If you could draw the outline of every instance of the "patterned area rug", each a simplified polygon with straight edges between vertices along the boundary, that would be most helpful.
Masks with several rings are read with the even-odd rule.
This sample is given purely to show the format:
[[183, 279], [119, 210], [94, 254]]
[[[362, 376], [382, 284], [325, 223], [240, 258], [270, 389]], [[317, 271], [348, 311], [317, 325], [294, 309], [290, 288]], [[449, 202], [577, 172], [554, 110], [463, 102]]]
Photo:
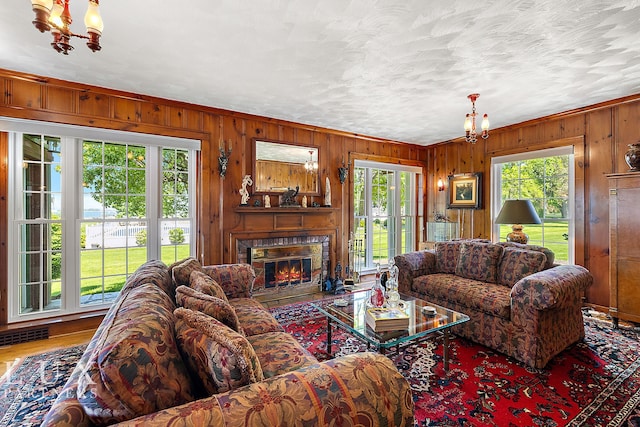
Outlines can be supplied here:
[[[399, 369], [409, 381], [414, 392], [416, 426], [640, 426], [640, 330], [622, 326], [619, 330], [611, 329], [611, 323], [585, 314], [586, 340], [575, 345], [552, 360], [544, 370], [533, 369], [484, 347], [460, 338], [452, 339], [450, 350], [450, 370], [446, 374], [443, 369], [441, 341], [427, 341], [421, 344], [409, 346], [392, 358]], [[326, 321], [307, 304], [297, 304], [271, 310], [290, 333], [321, 360], [326, 359]], [[358, 340], [341, 331], [333, 332], [333, 351], [338, 355], [367, 349]]]
[[[617, 330], [611, 329], [609, 322], [585, 315], [586, 338], [552, 360], [544, 371], [532, 369], [481, 346], [459, 338], [451, 340], [450, 371], [445, 373], [442, 367], [442, 350], [440, 341], [429, 341], [407, 347], [392, 358], [398, 368], [409, 381], [413, 390], [415, 405], [416, 426], [619, 426], [640, 427], [640, 330], [624, 326]], [[83, 345], [27, 357], [17, 362], [0, 380], [0, 426], [38, 426], [68, 378], [84, 350]], [[272, 312], [285, 328], [322, 361], [326, 359], [326, 320], [306, 303], [275, 308]], [[333, 331], [333, 351], [338, 355], [365, 350], [364, 346], [356, 339], [341, 331]]]
[[80, 345], [31, 356], [18, 360], [14, 364], [0, 380], [0, 426], [39, 426], [44, 417], [62, 389], [84, 351], [86, 345]]

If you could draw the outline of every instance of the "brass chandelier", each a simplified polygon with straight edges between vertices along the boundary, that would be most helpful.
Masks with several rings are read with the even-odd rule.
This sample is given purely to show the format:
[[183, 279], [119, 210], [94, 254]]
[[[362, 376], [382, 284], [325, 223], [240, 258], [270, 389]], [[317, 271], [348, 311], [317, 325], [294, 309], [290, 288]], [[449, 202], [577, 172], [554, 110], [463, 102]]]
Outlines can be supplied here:
[[[468, 97], [472, 103], [472, 113], [466, 114], [466, 118], [464, 123], [465, 135], [465, 141], [474, 144], [477, 142], [476, 122], [476, 117], [477, 115], [475, 106], [475, 102], [480, 95], [476, 93], [468, 95]], [[487, 139], [489, 136], [489, 124], [488, 115], [484, 113], [483, 118], [481, 123], [481, 127], [482, 131], [481, 135], [483, 139]]]
[[76, 34], [71, 31], [70, 26], [72, 22], [72, 18], [69, 10], [69, 0], [31, 0], [35, 18], [32, 22], [36, 28], [42, 32], [49, 31], [52, 33], [53, 37], [52, 47], [58, 52], [68, 56], [68, 52], [74, 49], [70, 42], [71, 37], [77, 37], [87, 40], [87, 46], [93, 51], [99, 51], [101, 48], [99, 40], [104, 26], [99, 10], [99, 0], [89, 0], [87, 11], [84, 18], [84, 22], [86, 27], [87, 35]]

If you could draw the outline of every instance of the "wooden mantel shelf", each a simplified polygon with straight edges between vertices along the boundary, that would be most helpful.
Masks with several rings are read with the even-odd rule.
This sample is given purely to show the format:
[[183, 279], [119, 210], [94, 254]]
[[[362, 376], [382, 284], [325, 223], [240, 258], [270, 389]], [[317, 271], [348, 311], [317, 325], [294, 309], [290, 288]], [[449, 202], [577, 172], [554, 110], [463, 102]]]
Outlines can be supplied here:
[[305, 231], [321, 229], [335, 229], [337, 226], [337, 217], [340, 215], [341, 209], [332, 207], [274, 207], [270, 208], [246, 206], [238, 206], [233, 209], [235, 213], [239, 218], [239, 222], [232, 232], [256, 232], [263, 231], [269, 233], [276, 231]]
[[309, 207], [305, 208], [301, 207], [273, 207], [269, 208], [249, 206], [238, 206], [234, 209], [237, 213], [260, 214], [266, 214], [294, 213], [299, 214], [299, 213], [312, 214], [325, 214], [339, 210], [339, 208], [329, 207]]

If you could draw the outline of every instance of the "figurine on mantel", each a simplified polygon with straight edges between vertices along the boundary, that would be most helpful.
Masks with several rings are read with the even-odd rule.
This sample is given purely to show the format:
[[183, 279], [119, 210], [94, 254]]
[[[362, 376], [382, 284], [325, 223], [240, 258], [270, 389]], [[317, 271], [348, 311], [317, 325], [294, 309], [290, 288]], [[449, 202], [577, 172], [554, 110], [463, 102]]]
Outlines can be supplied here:
[[329, 207], [331, 206], [331, 189], [329, 177], [327, 175], [325, 182], [325, 188], [324, 205], [322, 206]]
[[248, 186], [252, 186], [254, 184], [250, 175], [245, 175], [242, 182], [242, 187], [239, 191], [239, 192], [241, 196], [241, 206], [247, 206], [250, 196], [248, 191], [246, 187]]
[[306, 195], [302, 197], [302, 208], [307, 208], [307, 197]]
[[267, 208], [271, 208], [271, 204], [270, 195], [264, 195], [264, 207]]

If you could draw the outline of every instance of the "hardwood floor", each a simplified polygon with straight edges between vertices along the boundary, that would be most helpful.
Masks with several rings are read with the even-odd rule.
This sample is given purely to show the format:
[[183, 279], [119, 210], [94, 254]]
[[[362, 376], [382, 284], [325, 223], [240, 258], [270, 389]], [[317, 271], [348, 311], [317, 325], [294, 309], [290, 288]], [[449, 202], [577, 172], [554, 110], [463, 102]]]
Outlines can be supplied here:
[[0, 347], [0, 375], [3, 375], [12, 366], [16, 359], [49, 351], [61, 348], [88, 343], [94, 334], [96, 329], [91, 329], [83, 331], [50, 337], [44, 340], [37, 340], [24, 343]]

